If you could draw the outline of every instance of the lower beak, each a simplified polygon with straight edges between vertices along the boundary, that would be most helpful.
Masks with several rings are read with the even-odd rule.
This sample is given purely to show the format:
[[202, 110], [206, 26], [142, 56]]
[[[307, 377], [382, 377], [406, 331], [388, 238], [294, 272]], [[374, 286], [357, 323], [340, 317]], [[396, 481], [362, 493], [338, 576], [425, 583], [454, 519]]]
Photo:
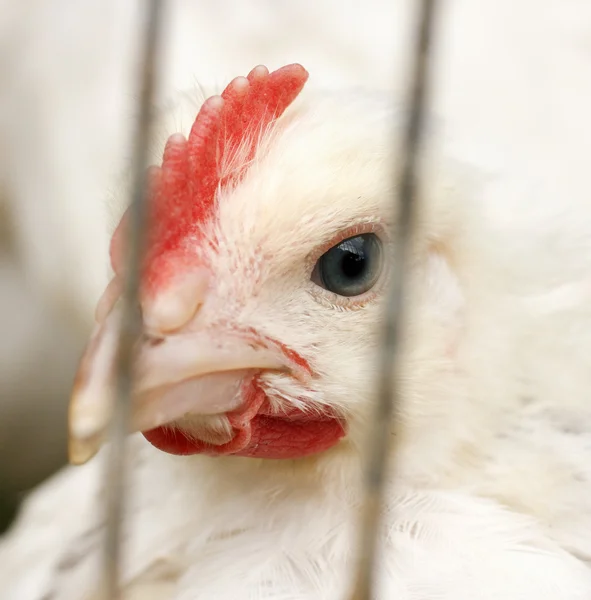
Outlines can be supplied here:
[[[140, 343], [134, 375], [129, 432], [146, 431], [174, 421], [188, 414], [210, 415], [228, 412], [237, 408], [241, 403], [241, 388], [243, 380], [263, 370], [281, 370], [286, 368], [285, 362], [277, 350], [247, 336], [228, 329], [212, 328], [203, 331], [180, 333], [158, 338], [145, 337]], [[83, 464], [95, 455], [103, 442], [113, 411], [116, 386], [115, 372], [120, 312], [116, 307], [95, 330], [80, 362], [69, 407], [69, 457], [72, 464]]]

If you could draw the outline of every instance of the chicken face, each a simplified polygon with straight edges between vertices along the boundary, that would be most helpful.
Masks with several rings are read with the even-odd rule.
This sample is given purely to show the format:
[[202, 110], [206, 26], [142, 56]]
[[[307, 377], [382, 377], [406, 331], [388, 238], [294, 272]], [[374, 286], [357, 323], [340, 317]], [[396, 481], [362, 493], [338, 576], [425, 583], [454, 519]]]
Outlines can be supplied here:
[[[353, 96], [346, 102], [338, 95], [324, 94], [299, 100], [280, 116], [302, 88], [308, 75], [300, 66], [290, 66], [271, 74], [259, 66], [248, 77], [235, 80], [220, 97], [211, 98], [203, 106], [187, 142], [180, 134], [170, 137], [164, 153], [163, 167], [152, 172], [152, 222], [141, 297], [145, 329], [137, 369], [136, 392], [133, 401], [132, 431], [141, 431], [156, 448], [175, 454], [227, 454], [265, 458], [297, 458], [324, 451], [353, 436], [373, 387], [384, 287], [388, 278], [388, 246], [391, 233], [391, 138], [387, 125], [392, 109], [379, 98]], [[70, 411], [71, 460], [82, 463], [95, 452], [111, 410], [112, 370], [123, 268], [124, 218], [112, 241], [112, 262], [116, 274], [99, 305], [97, 330], [82, 361]]]

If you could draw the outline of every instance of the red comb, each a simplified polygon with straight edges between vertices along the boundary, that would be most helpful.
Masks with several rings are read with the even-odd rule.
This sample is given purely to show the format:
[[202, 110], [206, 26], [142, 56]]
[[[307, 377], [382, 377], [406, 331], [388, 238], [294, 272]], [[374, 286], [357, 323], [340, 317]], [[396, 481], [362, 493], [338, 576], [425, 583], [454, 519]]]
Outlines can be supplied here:
[[[202, 105], [187, 140], [180, 133], [170, 137], [165, 148], [161, 167], [151, 167], [149, 176], [150, 227], [144, 277], [148, 290], [155, 290], [185, 260], [180, 242], [188, 235], [197, 234], [200, 225], [212, 216], [215, 206], [216, 189], [221, 186], [237, 183], [255, 154], [261, 133], [280, 116], [299, 94], [308, 78], [308, 74], [302, 66], [294, 63], [271, 73], [262, 65], [253, 69], [246, 78], [238, 77], [229, 84], [220, 96], [213, 96]], [[111, 241], [111, 261], [115, 272], [120, 272], [126, 218], [124, 216]], [[240, 151], [240, 162], [230, 172], [222, 173], [219, 168], [237, 156]]]

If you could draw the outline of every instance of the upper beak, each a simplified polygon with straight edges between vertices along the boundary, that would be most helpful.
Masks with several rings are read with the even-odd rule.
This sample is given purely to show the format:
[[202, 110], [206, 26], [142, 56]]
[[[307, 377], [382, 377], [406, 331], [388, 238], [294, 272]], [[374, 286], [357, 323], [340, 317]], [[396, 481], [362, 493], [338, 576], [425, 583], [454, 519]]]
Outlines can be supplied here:
[[[238, 407], [241, 401], [240, 387], [244, 377], [262, 370], [281, 370], [287, 367], [285, 359], [276, 348], [228, 328], [213, 328], [153, 338], [146, 336], [139, 343], [133, 383], [129, 432], [146, 431], [173, 421], [188, 413], [205, 415], [228, 412]], [[82, 464], [94, 456], [102, 443], [113, 412], [115, 391], [115, 359], [117, 350], [120, 309], [116, 306], [96, 328], [80, 362], [69, 407], [69, 457], [72, 464]]]

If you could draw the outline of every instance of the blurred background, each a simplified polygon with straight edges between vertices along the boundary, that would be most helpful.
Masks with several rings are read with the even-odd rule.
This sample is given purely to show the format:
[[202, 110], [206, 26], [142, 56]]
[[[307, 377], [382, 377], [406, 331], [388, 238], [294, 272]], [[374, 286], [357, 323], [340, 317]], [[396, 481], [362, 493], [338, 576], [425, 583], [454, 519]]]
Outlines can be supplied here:
[[[107, 280], [110, 219], [105, 200], [128, 155], [136, 97], [137, 46], [142, 0], [0, 0], [0, 531], [7, 526], [23, 493], [45, 479], [66, 462], [66, 404], [77, 360], [92, 325], [95, 304]], [[591, 143], [591, 1], [582, 0], [442, 0], [438, 29], [434, 110], [442, 117], [440, 135], [446, 136], [470, 160], [497, 172], [521, 174], [542, 194], [589, 196], [588, 172]], [[169, 0], [167, 4], [164, 47], [160, 62], [159, 101], [164, 102], [178, 90], [213, 81], [224, 83], [262, 62], [272, 69], [291, 62], [301, 62], [311, 74], [311, 84], [324, 86], [359, 85], [391, 89], [394, 97], [404, 88], [414, 0]]]

